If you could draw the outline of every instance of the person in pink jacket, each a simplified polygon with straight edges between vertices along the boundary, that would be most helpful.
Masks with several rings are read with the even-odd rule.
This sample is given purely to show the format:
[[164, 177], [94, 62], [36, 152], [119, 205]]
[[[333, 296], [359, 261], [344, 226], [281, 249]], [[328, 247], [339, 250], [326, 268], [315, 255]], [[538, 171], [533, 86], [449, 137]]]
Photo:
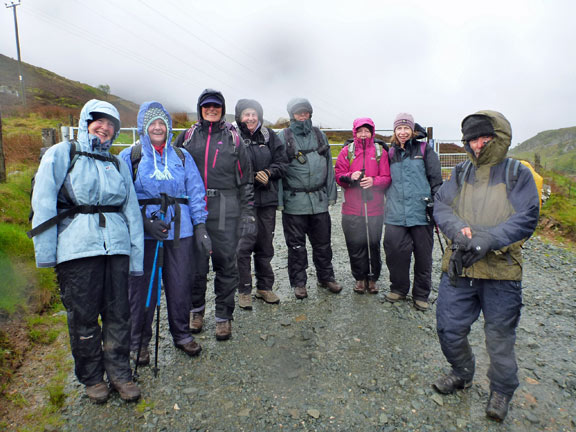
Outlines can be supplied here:
[[381, 272], [382, 263], [380, 249], [383, 225], [384, 211], [384, 194], [391, 182], [390, 171], [386, 144], [380, 141], [375, 142], [375, 125], [371, 118], [359, 118], [353, 121], [353, 141], [343, 147], [337, 159], [335, 170], [336, 181], [343, 188], [345, 201], [342, 206], [342, 228], [344, 233], [349, 256], [352, 273], [356, 281], [354, 292], [361, 294], [367, 292], [371, 294], [378, 294], [378, 289], [376, 284]]

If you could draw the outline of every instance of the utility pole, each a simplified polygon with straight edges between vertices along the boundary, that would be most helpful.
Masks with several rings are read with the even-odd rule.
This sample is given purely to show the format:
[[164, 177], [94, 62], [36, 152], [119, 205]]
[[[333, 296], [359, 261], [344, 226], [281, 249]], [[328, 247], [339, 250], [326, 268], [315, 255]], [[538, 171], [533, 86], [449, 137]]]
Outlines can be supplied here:
[[21, 57], [20, 50], [19, 37], [16, 7], [20, 5], [20, 0], [16, 2], [12, 1], [9, 3], [11, 4], [5, 3], [6, 8], [13, 8], [15, 31], [17, 51], [18, 63], [18, 70], [21, 96], [22, 104], [26, 107], [26, 98], [24, 80], [22, 72]]

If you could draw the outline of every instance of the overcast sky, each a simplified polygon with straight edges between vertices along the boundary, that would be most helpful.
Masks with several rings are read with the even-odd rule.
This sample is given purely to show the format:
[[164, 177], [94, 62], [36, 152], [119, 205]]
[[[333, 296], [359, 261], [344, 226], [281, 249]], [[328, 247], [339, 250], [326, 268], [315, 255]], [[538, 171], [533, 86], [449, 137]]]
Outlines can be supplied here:
[[[233, 113], [238, 98], [252, 98], [261, 101], [268, 121], [287, 116], [285, 103], [294, 96], [308, 97], [314, 108], [313, 122], [324, 127], [350, 128], [355, 117], [372, 117], [378, 128], [389, 129], [397, 112], [411, 112], [419, 124], [435, 127], [435, 138], [460, 140], [459, 126], [463, 117], [480, 109], [493, 109], [501, 112], [512, 122], [514, 145], [543, 130], [576, 126], [576, 0], [485, 0], [481, 1], [443, 0], [301, 0], [286, 1], [264, 0], [195, 0], [121, 0], [22, 0], [17, 9], [22, 60], [72, 79], [93, 85], [108, 84], [112, 93], [139, 103], [148, 100], [159, 100], [172, 111], [195, 111], [198, 95], [206, 87], [222, 90], [227, 102], [227, 113]], [[16, 58], [12, 8], [2, 8], [0, 15], [0, 53]]]

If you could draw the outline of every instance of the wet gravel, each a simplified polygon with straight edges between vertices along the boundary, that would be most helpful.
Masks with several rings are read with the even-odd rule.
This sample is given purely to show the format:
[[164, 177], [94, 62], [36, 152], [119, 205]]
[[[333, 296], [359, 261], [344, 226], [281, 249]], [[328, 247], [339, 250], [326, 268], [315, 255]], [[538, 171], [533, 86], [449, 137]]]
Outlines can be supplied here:
[[[377, 295], [355, 295], [340, 223], [340, 208], [338, 204], [332, 211], [334, 262], [337, 279], [346, 287], [338, 296], [316, 287], [313, 268], [309, 268], [309, 299], [295, 300], [288, 282], [286, 252], [279, 217], [276, 232], [276, 256], [273, 262], [277, 280], [275, 289], [281, 300], [280, 305], [269, 305], [255, 299], [253, 311], [236, 310], [231, 341], [217, 342], [214, 337], [213, 299], [209, 300], [205, 329], [197, 339], [204, 349], [199, 358], [190, 358], [173, 347], [167, 326], [165, 309], [162, 309], [159, 372], [155, 378], [150, 367], [139, 368], [143, 399], [139, 404], [125, 404], [115, 393], [105, 406], [92, 405], [81, 387], [71, 375], [67, 389], [69, 396], [63, 414], [66, 431], [458, 431], [567, 431], [576, 429], [576, 357], [575, 353], [576, 273], [576, 256], [561, 248], [545, 244], [535, 237], [525, 245], [524, 306], [518, 331], [517, 352], [521, 385], [512, 402], [510, 414], [502, 425], [485, 418], [484, 410], [488, 395], [487, 361], [481, 320], [474, 325], [470, 336], [477, 358], [477, 372], [472, 389], [444, 397], [432, 391], [430, 383], [448, 369], [440, 349], [435, 330], [435, 306], [427, 313], [416, 311], [408, 301], [393, 305], [382, 300], [388, 278], [385, 265], [379, 285], [382, 291]], [[435, 244], [432, 301], [436, 298], [440, 272], [440, 249]]]

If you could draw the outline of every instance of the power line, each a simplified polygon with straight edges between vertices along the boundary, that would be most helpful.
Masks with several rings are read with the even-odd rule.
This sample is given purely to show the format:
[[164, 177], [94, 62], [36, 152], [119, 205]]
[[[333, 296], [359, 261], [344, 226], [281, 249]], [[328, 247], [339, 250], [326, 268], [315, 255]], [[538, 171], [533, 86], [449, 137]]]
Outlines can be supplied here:
[[20, 5], [20, 1], [16, 2], [12, 1], [9, 3], [11, 4], [5, 3], [6, 8], [12, 8], [13, 10], [16, 43], [17, 49], [18, 69], [20, 88], [22, 103], [26, 107], [26, 99], [25, 86], [24, 79], [22, 71], [21, 58], [19, 37], [16, 7]]

